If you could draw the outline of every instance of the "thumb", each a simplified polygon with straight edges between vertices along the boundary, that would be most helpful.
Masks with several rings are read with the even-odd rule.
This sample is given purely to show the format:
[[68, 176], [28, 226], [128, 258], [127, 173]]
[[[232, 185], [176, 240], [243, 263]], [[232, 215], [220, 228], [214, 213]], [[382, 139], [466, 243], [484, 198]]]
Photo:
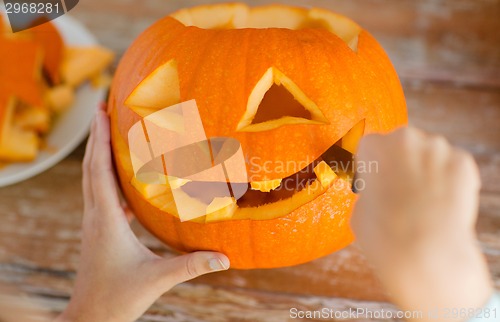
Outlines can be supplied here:
[[213, 272], [228, 270], [230, 266], [230, 260], [224, 254], [213, 252], [196, 252], [164, 260], [163, 265], [164, 274], [167, 284], [171, 287], [181, 283], [195, 278], [199, 276]]

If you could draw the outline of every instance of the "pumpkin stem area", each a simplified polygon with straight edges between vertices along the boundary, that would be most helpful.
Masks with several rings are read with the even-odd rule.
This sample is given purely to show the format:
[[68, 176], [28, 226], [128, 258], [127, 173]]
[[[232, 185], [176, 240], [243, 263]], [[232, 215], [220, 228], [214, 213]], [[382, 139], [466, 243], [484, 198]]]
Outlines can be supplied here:
[[233, 29], [256, 28], [260, 29], [273, 28], [282, 28], [294, 30], [309, 29], [313, 28], [326, 30], [334, 34], [343, 40], [349, 48], [356, 52], [358, 43], [358, 37], [362, 29], [353, 21], [345, 17], [323, 9], [315, 8], [309, 9], [297, 7], [292, 7], [284, 5], [273, 5], [250, 8], [244, 4], [236, 3], [230, 4], [217, 4], [201, 6], [188, 9], [183, 9], [172, 14], [171, 16], [186, 26], [193, 26], [205, 29]]

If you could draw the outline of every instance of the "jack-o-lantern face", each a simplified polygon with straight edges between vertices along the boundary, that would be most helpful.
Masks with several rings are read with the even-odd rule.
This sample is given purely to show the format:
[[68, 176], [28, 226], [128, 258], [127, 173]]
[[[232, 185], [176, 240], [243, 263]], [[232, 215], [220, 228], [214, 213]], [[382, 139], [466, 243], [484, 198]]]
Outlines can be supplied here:
[[[124, 193], [141, 223], [163, 241], [181, 251], [208, 250], [221, 251], [230, 257], [234, 268], [278, 267], [303, 263], [344, 247], [353, 240], [348, 221], [356, 198], [348, 182], [353, 173], [346, 169], [332, 169], [329, 164], [333, 147], [340, 146], [339, 153], [354, 153], [363, 134], [388, 132], [407, 123], [407, 117], [404, 96], [397, 76], [383, 49], [369, 34], [347, 18], [325, 10], [270, 6], [251, 9], [242, 4], [223, 4], [182, 10], [156, 23], [138, 38], [122, 59], [113, 84], [109, 103], [112, 120], [112, 138], [117, 168]], [[131, 164], [127, 138], [129, 129], [144, 117], [173, 105], [195, 99], [207, 137], [227, 137], [236, 139], [241, 145], [247, 164], [249, 190], [240, 199], [230, 201], [219, 210], [190, 222], [180, 222], [172, 198], [172, 189], [182, 189], [182, 183], [177, 186], [147, 184], [136, 179]], [[333, 155], [333, 159], [345, 159], [345, 155]]]

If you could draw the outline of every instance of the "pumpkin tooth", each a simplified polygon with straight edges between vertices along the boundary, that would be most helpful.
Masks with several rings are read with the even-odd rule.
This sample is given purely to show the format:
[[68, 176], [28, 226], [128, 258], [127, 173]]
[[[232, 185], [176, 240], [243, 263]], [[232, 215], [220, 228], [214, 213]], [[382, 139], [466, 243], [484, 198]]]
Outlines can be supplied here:
[[252, 191], [253, 190], [257, 190], [263, 192], [270, 192], [270, 191], [275, 189], [281, 185], [282, 179], [274, 179], [276, 180], [260, 181], [255, 181], [250, 183]]
[[167, 192], [168, 192], [169, 188], [167, 185], [155, 184], [150, 184], [139, 181], [136, 177], [132, 177], [131, 184], [147, 199], [151, 199], [161, 195]]
[[190, 182], [192, 181], [188, 179], [177, 178], [177, 177], [168, 176], [168, 183], [170, 187], [172, 190], [177, 189], [181, 187]]
[[214, 198], [214, 199], [207, 208], [206, 223], [212, 222], [231, 219], [233, 216], [237, 208], [237, 204], [235, 199], [231, 197], [224, 197], [222, 198]]
[[199, 214], [206, 214], [206, 212], [208, 205], [202, 201], [189, 195], [181, 189], [172, 190], [176, 208], [176, 212], [178, 217], [182, 222], [186, 221], [190, 221], [194, 219], [198, 219], [204, 215], [200, 216]]
[[346, 150], [353, 154], [356, 154], [359, 143], [364, 134], [365, 128], [365, 120], [363, 119], [352, 128], [342, 139], [341, 147]]
[[337, 179], [337, 175], [336, 174], [330, 167], [326, 162], [322, 161], [314, 168], [314, 171], [319, 181], [324, 188], [328, 187]]

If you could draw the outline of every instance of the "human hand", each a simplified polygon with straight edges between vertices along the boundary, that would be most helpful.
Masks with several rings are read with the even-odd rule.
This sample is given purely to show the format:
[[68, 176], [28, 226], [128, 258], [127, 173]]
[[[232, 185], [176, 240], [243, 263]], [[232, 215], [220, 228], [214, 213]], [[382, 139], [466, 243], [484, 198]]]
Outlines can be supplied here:
[[[352, 219], [352, 224], [358, 243], [377, 272], [384, 287], [395, 303], [405, 310], [421, 310], [424, 315], [420, 321], [427, 320], [427, 311], [438, 308], [443, 309], [482, 308], [493, 291], [487, 266], [478, 246], [474, 228], [477, 215], [480, 181], [477, 166], [469, 154], [451, 147], [444, 138], [427, 135], [415, 129], [407, 128], [386, 136], [374, 135], [366, 137], [361, 143], [358, 155], [358, 162], [364, 162], [366, 167], [373, 160], [377, 163], [378, 171], [358, 174], [360, 180], [364, 181], [365, 189], [361, 191]], [[458, 321], [461, 319], [449, 319], [448, 321]]]
[[164, 293], [179, 283], [192, 279], [200, 275], [229, 268], [229, 260], [225, 255], [211, 252], [197, 252], [170, 259], [165, 259], [153, 253], [140, 243], [130, 228], [126, 210], [121, 206], [113, 172], [110, 145], [109, 119], [103, 111], [99, 111], [93, 124], [86, 151], [83, 167], [84, 212], [82, 230], [81, 256], [73, 295], [67, 309], [56, 321], [90, 321], [94, 322], [135, 321]]

